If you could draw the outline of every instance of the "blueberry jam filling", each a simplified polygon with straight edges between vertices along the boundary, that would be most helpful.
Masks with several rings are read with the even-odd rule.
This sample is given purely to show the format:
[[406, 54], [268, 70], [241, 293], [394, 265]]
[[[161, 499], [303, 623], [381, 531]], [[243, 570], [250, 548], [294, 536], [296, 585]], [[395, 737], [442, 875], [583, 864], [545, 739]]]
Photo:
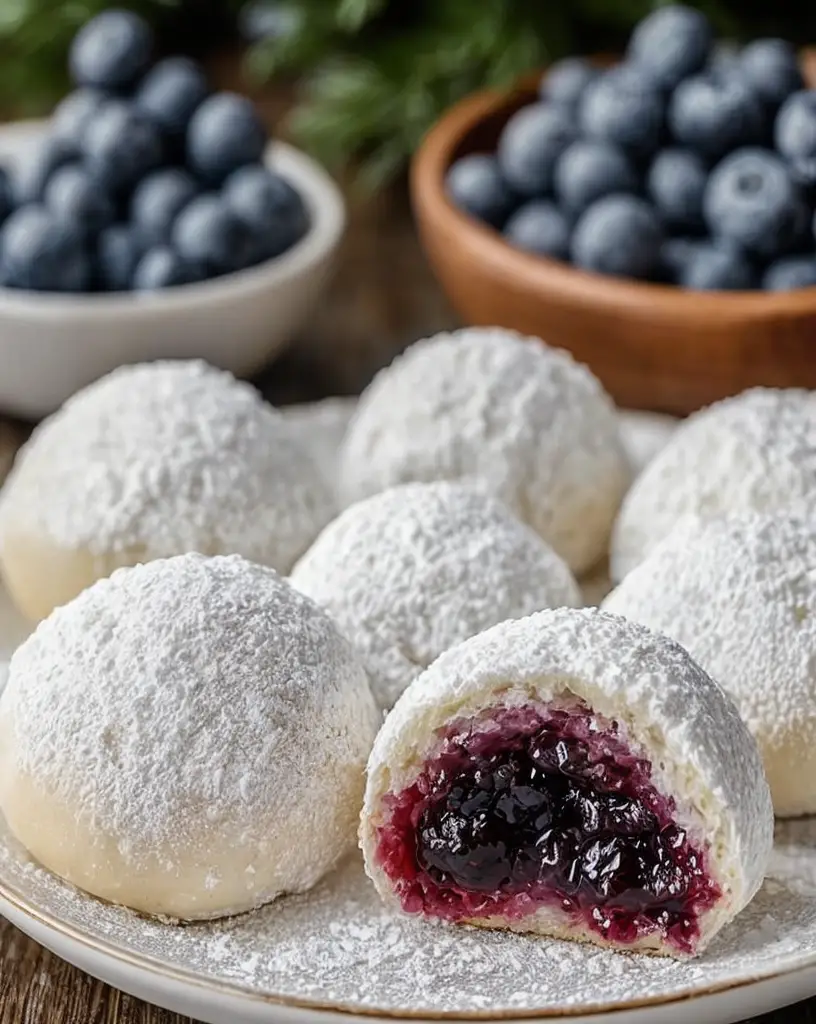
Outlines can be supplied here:
[[386, 798], [386, 822], [378, 829], [378, 859], [406, 910], [454, 921], [498, 916], [514, 923], [545, 906], [613, 942], [627, 944], [654, 934], [682, 952], [692, 952], [699, 934], [699, 917], [722, 895], [706, 870], [705, 852], [694, 847], [675, 819], [674, 801], [660, 794], [651, 781], [651, 763], [629, 751], [615, 722], [598, 721], [582, 702], [562, 707], [503, 707], [475, 719], [457, 721], [440, 733], [438, 750], [411, 786]]

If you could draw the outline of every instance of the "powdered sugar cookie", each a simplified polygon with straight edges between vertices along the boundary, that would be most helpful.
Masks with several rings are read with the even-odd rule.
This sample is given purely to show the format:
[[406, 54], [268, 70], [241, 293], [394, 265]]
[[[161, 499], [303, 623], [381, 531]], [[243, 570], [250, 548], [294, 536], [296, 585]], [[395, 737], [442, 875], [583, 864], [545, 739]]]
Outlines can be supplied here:
[[307, 450], [298, 442], [291, 427], [250, 386], [199, 361], [158, 363], [121, 368], [76, 395], [39, 427], [19, 455], [0, 499], [0, 566], [13, 599], [28, 616], [38, 620], [117, 567], [191, 551], [213, 554], [237, 553], [286, 573], [334, 512], [333, 494]]
[[118, 571], [52, 614], [13, 655], [8, 683], [0, 701], [0, 807], [12, 832], [44, 866], [94, 895], [152, 914], [197, 920], [249, 910], [283, 893], [307, 890], [353, 846], [363, 787], [363, 767], [380, 720], [359, 659], [323, 612], [273, 572], [236, 556], [208, 558], [191, 554]]
[[377, 699], [388, 710], [412, 680], [444, 650], [504, 619], [517, 618], [547, 607], [578, 606], [582, 598], [568, 567], [540, 537], [519, 521], [499, 502], [464, 484], [440, 482], [400, 485], [351, 506], [327, 527], [292, 572], [291, 582], [326, 610], [362, 655]]
[[386, 720], [370, 757], [361, 835], [367, 870], [381, 894], [404, 911], [455, 922], [538, 933], [675, 956], [695, 955], [750, 901], [762, 882], [772, 847], [773, 814], [757, 748], [731, 701], [678, 644], [633, 623], [593, 610], [560, 609], [501, 624], [443, 654], [406, 692]]
[[470, 328], [417, 342], [378, 375], [365, 392], [345, 438], [340, 465], [340, 487], [343, 503], [350, 503], [403, 482], [469, 479], [506, 503], [515, 514], [534, 529], [578, 573], [593, 566], [605, 554], [612, 522], [631, 475], [622, 444], [614, 406], [594, 376], [565, 353], [501, 328]]
[[771, 514], [748, 513], [709, 520], [691, 516], [682, 521], [642, 564], [632, 571], [603, 604], [605, 608], [674, 637], [729, 692], [759, 744], [778, 816], [816, 814], [816, 545], [816, 526], [807, 512], [799, 516], [785, 512]]
[[710, 516], [745, 510], [770, 511], [809, 497], [816, 503], [816, 393], [800, 389], [778, 389], [756, 388], [717, 403], [689, 417], [679, 425], [667, 443], [636, 480], [623, 502], [613, 534], [611, 562], [613, 580], [619, 581], [640, 563], [686, 514]]

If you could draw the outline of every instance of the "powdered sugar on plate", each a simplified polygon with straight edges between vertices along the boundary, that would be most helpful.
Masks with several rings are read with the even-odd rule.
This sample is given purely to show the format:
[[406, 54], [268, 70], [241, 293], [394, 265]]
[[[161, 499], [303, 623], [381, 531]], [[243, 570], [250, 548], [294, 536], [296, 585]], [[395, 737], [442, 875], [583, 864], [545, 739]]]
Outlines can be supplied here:
[[86, 897], [30, 863], [0, 822], [0, 892], [45, 918], [60, 921], [97, 944], [137, 958], [146, 966], [178, 972], [203, 984], [221, 983], [236, 991], [296, 1003], [399, 1015], [440, 1014], [461, 1017], [490, 1014], [550, 1014], [622, 1008], [633, 1003], [663, 1002], [694, 993], [720, 989], [816, 964], [816, 821], [789, 822], [779, 827], [770, 878], [750, 906], [725, 930], [701, 958], [690, 961], [623, 955], [575, 944], [431, 924], [398, 916], [381, 904], [356, 857], [306, 895], [284, 899], [256, 913], [228, 921], [184, 927], [157, 923]]

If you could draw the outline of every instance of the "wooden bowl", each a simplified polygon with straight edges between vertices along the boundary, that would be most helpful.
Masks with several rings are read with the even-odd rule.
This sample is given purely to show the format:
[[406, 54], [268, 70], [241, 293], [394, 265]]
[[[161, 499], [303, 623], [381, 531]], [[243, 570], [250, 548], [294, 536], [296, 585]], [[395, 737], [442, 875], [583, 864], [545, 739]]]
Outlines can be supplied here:
[[506, 244], [500, 234], [458, 210], [445, 196], [444, 177], [453, 160], [472, 151], [492, 151], [507, 119], [535, 96], [532, 84], [508, 94], [490, 91], [473, 94], [449, 110], [429, 133], [415, 156], [411, 176], [412, 201], [424, 250], [454, 309], [467, 325], [498, 325], [536, 336], [571, 351], [577, 359], [589, 365], [620, 406], [683, 415], [714, 401], [756, 385], [816, 387], [816, 287], [788, 293], [696, 292], [587, 273], [560, 262], [523, 252]]

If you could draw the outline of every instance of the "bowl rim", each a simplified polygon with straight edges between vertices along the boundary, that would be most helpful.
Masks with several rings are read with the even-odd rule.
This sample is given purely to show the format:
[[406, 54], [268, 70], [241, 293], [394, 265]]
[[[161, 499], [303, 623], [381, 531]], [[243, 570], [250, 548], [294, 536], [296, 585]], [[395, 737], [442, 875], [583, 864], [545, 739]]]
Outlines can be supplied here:
[[[285, 253], [251, 268], [230, 273], [217, 278], [149, 292], [110, 292], [72, 293], [31, 291], [0, 287], [0, 314], [51, 320], [55, 317], [81, 320], [98, 316], [107, 318], [116, 313], [151, 316], [183, 311], [190, 306], [222, 305], [226, 301], [238, 301], [262, 291], [279, 289], [306, 274], [326, 259], [339, 243], [347, 223], [346, 205], [340, 187], [320, 164], [301, 150], [283, 141], [272, 140], [265, 151], [264, 163], [282, 173], [300, 192], [310, 214], [310, 225], [307, 234]], [[4, 158], [17, 146], [31, 145], [46, 129], [48, 120], [26, 120], [0, 125], [0, 142]]]
[[[486, 119], [499, 116], [520, 99], [535, 95], [535, 84], [545, 72], [524, 76], [513, 88], [489, 88], [473, 92], [451, 106], [429, 130], [412, 159], [410, 173], [412, 203], [420, 225], [427, 221], [429, 232], [437, 232], [478, 255], [478, 260], [496, 280], [517, 290], [520, 282], [544, 294], [558, 290], [564, 301], [630, 312], [646, 305], [659, 306], [663, 315], [702, 322], [714, 317], [722, 321], [777, 320], [816, 315], [816, 286], [784, 292], [748, 291], [696, 291], [672, 285], [616, 277], [583, 270], [565, 262], [517, 249], [506, 242], [497, 230], [476, 220], [454, 205], [445, 192], [445, 176], [466, 136]], [[598, 62], [609, 63], [604, 56]]]

